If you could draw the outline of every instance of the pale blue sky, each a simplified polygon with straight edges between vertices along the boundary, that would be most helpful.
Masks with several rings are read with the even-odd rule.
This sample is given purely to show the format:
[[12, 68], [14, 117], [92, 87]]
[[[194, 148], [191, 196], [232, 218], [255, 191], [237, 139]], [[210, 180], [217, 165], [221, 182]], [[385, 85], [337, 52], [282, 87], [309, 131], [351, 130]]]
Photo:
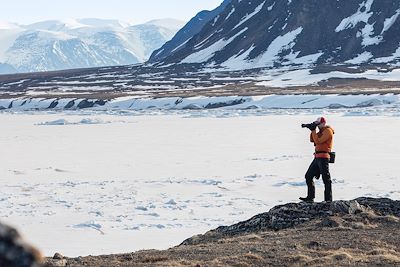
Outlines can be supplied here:
[[40, 21], [54, 19], [87, 18], [93, 18], [116, 19], [130, 22], [139, 23], [145, 22], [153, 19], [166, 18], [174, 18], [189, 21], [198, 11], [206, 9], [212, 9], [218, 6], [223, 0], [1, 0], [0, 21], [15, 22], [21, 24], [27, 24]]

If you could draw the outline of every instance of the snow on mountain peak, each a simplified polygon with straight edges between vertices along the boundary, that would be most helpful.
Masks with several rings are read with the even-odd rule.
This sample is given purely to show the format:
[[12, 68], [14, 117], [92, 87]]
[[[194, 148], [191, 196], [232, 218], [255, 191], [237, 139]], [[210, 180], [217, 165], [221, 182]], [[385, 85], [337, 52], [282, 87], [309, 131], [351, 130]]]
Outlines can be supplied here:
[[176, 29], [178, 30], [182, 28], [186, 23], [187, 22], [179, 20], [167, 18], [166, 19], [162, 19], [152, 20], [145, 23], [145, 24], [149, 24], [158, 26], [172, 29]]
[[75, 36], [62, 32], [54, 31], [42, 30], [41, 30], [33, 32], [37, 34], [39, 38], [43, 39], [52, 40], [68, 40], [76, 38]]
[[20, 27], [20, 26], [14, 23], [7, 22], [1, 21], [0, 22], [0, 30], [7, 30], [16, 29]]
[[118, 20], [106, 19], [88, 18], [85, 18], [81, 19], [77, 19], [76, 21], [81, 24], [97, 28], [126, 28], [130, 26], [130, 24], [129, 23]]
[[73, 19], [55, 20], [51, 20], [43, 21], [24, 26], [26, 28], [36, 30], [40, 29], [41, 30], [61, 31], [82, 28], [88, 28], [105, 29], [103, 28], [116, 29], [125, 28], [129, 26], [129, 23], [121, 22], [123, 21], [89, 18], [82, 19]]
[[75, 19], [66, 19], [68, 20], [63, 20], [63, 24], [64, 23], [66, 28], [72, 29], [83, 28], [89, 26], [87, 25], [79, 22], [79, 21]]

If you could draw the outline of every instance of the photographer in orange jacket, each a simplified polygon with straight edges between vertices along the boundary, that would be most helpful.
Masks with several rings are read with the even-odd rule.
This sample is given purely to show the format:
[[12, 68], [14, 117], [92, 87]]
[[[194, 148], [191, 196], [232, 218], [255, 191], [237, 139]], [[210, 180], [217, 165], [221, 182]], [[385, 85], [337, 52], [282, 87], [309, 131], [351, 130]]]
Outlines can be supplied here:
[[[300, 197], [300, 200], [307, 202], [313, 202], [315, 197], [315, 189], [314, 178], [320, 179], [319, 178], [321, 175], [325, 186], [324, 197], [325, 202], [332, 202], [332, 182], [330, 173], [329, 168], [329, 163], [333, 163], [335, 154], [332, 151], [334, 131], [331, 127], [326, 125], [326, 120], [323, 116], [317, 119], [317, 120], [310, 124], [303, 124], [301, 127], [311, 129], [310, 140], [314, 144], [315, 148], [314, 158], [307, 171], [305, 175], [306, 182], [308, 189], [307, 198]], [[317, 133], [316, 128], [319, 128]]]

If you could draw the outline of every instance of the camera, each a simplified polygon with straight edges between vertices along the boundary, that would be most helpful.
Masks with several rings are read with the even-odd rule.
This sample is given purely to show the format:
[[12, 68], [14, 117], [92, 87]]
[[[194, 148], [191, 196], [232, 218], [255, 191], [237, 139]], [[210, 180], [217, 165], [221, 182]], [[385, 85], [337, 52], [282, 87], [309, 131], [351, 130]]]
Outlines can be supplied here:
[[313, 123], [305, 124], [301, 124], [302, 129], [303, 128], [307, 128], [311, 130], [315, 130], [318, 125], [318, 123], [314, 122]]

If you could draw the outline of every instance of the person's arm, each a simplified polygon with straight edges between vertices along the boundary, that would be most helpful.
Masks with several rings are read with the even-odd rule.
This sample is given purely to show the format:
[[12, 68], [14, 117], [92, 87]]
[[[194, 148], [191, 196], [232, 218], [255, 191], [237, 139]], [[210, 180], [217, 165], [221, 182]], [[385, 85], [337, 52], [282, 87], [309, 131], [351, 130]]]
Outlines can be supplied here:
[[310, 134], [310, 142], [314, 143], [313, 137], [311, 132]]
[[333, 135], [332, 130], [328, 129], [324, 130], [321, 137], [318, 137], [318, 136], [315, 130], [311, 132], [312, 138], [315, 144], [320, 144], [324, 143], [333, 137]]

